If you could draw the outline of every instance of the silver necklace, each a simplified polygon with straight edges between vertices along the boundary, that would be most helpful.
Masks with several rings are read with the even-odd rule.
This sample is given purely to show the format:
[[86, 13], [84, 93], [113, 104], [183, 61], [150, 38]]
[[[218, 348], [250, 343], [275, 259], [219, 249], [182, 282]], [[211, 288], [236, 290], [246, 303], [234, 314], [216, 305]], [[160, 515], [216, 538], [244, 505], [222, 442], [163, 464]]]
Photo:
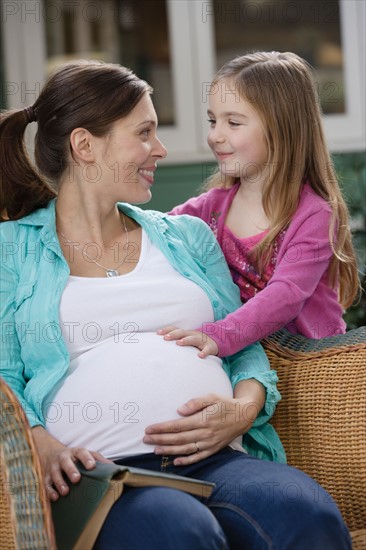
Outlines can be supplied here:
[[126, 253], [123, 259], [120, 263], [116, 268], [109, 268], [101, 264], [97, 261], [92, 259], [85, 251], [80, 249], [80, 247], [75, 245], [74, 242], [70, 241], [59, 229], [55, 229], [64, 239], [68, 243], [73, 245], [76, 249], [81, 251], [82, 255], [88, 259], [88, 261], [94, 263], [105, 271], [107, 277], [116, 277], [121, 274], [117, 271], [125, 261], [127, 257], [129, 244], [129, 238], [124, 215], [121, 213], [122, 220], [124, 229], [126, 236], [126, 242], [125, 246], [126, 250]]

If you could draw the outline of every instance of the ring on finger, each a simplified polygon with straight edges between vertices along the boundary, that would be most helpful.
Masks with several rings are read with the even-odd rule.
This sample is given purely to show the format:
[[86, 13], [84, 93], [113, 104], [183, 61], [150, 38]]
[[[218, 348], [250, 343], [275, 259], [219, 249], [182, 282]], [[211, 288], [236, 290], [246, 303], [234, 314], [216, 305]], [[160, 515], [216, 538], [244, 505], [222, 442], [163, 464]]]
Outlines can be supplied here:
[[197, 442], [194, 442], [196, 449], [195, 453], [196, 451], [196, 453], [200, 452], [200, 448]]

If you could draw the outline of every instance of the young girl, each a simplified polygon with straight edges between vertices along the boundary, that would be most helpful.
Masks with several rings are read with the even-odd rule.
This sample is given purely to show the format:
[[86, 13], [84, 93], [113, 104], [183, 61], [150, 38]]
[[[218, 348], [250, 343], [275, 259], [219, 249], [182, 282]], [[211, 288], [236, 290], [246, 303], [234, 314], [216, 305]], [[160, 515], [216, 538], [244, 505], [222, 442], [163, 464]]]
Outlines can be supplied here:
[[310, 69], [305, 61], [293, 53], [259, 52], [236, 58], [222, 67], [213, 79], [208, 98], [209, 125], [208, 142], [219, 164], [219, 170], [208, 183], [208, 191], [175, 208], [172, 213], [195, 215], [207, 222], [216, 236], [229, 265], [234, 282], [238, 285], [243, 305], [220, 322], [203, 324], [199, 331], [184, 331], [166, 326], [160, 333], [182, 345], [192, 345], [199, 348], [201, 357], [211, 354], [229, 355], [283, 327], [293, 333], [312, 338], [321, 338], [345, 332], [345, 324], [342, 317], [345, 308], [351, 305], [359, 288], [355, 255], [352, 245], [347, 209], [340, 190], [325, 141], [318, 99]]

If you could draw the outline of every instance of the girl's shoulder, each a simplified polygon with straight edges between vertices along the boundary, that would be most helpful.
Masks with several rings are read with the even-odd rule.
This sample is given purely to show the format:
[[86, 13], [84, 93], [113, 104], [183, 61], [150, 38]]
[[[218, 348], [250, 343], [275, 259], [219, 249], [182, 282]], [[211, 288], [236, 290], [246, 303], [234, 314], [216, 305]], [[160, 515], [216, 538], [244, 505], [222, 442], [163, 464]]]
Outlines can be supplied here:
[[238, 183], [233, 186], [228, 188], [212, 188], [198, 196], [190, 200], [192, 201], [197, 200], [195, 201], [203, 206], [204, 204], [206, 208], [211, 208], [217, 205], [221, 206], [229, 199], [231, 203], [231, 198], [236, 192], [238, 188]]
[[231, 202], [233, 196], [236, 192], [239, 184], [236, 184], [229, 188], [213, 188], [196, 196], [189, 199], [184, 203], [172, 209], [170, 213], [175, 215], [178, 214], [188, 214], [206, 219], [211, 212], [218, 210], [225, 210], [226, 206]]
[[298, 206], [284, 234], [283, 245], [286, 247], [291, 240], [305, 234], [311, 235], [314, 239], [328, 239], [329, 226], [332, 214], [332, 210], [331, 205], [312, 188], [310, 183], [306, 182], [302, 188]]
[[313, 188], [309, 182], [305, 182], [302, 189], [300, 197], [299, 205], [297, 211], [298, 212], [306, 211], [308, 213], [320, 211], [331, 213], [332, 209], [328, 201], [319, 195]]
[[215, 187], [210, 189], [201, 195], [203, 198], [204, 196], [206, 200], [214, 199], [216, 198], [221, 199], [227, 196], [234, 195], [237, 191], [240, 185], [240, 182], [235, 182], [232, 186], [228, 187]]

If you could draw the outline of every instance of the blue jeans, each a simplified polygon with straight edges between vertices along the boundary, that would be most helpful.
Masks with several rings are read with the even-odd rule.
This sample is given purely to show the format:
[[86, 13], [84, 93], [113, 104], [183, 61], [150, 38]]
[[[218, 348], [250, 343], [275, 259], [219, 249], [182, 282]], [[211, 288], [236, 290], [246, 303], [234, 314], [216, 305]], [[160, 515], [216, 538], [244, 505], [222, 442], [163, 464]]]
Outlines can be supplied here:
[[247, 550], [351, 550], [351, 540], [338, 508], [328, 493], [313, 480], [301, 471], [286, 465], [260, 460], [234, 450], [227, 448], [200, 462], [189, 466], [173, 466], [171, 457], [162, 458], [153, 454], [141, 455], [116, 461], [121, 464], [188, 476], [213, 482], [217, 485], [210, 498], [202, 499], [171, 488], [152, 487], [138, 488], [125, 488], [121, 497], [112, 508], [97, 539], [94, 550], [212, 550], [216, 549]]

